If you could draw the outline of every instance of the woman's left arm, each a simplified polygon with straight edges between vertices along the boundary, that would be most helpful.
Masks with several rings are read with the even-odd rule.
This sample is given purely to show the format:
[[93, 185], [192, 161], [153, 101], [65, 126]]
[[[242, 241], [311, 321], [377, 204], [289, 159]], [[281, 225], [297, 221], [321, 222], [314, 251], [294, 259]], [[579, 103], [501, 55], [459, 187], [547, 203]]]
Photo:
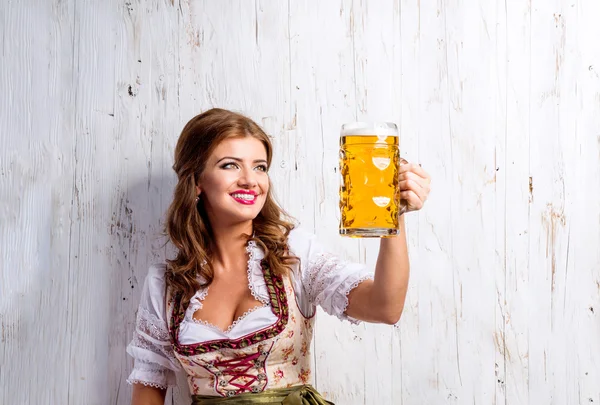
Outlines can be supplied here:
[[[345, 313], [351, 317], [368, 322], [394, 324], [398, 322], [402, 313], [407, 292], [409, 277], [409, 267], [408, 253], [405, 230], [404, 215], [399, 218], [399, 234], [395, 237], [381, 239], [379, 252], [373, 280], [366, 280], [353, 289], [348, 296], [348, 306]], [[406, 201], [407, 211], [415, 211], [422, 208], [429, 194], [431, 181], [430, 177], [419, 165], [408, 163], [400, 166], [399, 183], [401, 192], [400, 197]]]

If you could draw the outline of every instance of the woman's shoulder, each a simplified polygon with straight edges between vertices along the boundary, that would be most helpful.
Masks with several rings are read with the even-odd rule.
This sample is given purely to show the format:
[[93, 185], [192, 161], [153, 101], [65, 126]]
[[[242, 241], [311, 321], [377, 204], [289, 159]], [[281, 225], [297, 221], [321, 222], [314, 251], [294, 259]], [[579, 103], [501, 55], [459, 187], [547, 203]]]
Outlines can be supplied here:
[[290, 251], [295, 252], [301, 252], [309, 248], [310, 244], [316, 239], [315, 235], [304, 228], [300, 226], [297, 226], [289, 232], [287, 240]]
[[316, 234], [300, 226], [291, 230], [288, 236], [288, 246], [291, 253], [303, 259], [329, 251], [329, 246], [321, 241]]
[[167, 267], [166, 263], [154, 263], [149, 266], [148, 271], [146, 275], [144, 284], [145, 284], [144, 288], [149, 294], [153, 296], [158, 295], [163, 295], [165, 292], [165, 282]]
[[166, 263], [162, 262], [155, 262], [157, 263], [152, 263], [149, 267], [148, 272], [148, 276], [160, 278], [164, 278], [166, 273], [167, 267]]

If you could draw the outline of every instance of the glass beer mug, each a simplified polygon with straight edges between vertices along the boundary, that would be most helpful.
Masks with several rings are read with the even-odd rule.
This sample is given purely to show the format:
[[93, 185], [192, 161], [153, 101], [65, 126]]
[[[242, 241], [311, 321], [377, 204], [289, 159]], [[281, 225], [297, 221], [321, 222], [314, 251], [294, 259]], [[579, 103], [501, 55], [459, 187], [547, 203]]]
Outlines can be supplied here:
[[406, 208], [400, 197], [398, 174], [401, 161], [399, 154], [399, 141], [397, 125], [390, 123], [359, 123], [343, 124], [340, 136], [340, 172], [341, 176], [340, 199], [340, 211], [341, 215], [339, 230], [340, 235], [355, 237], [388, 237], [399, 234], [399, 216]]

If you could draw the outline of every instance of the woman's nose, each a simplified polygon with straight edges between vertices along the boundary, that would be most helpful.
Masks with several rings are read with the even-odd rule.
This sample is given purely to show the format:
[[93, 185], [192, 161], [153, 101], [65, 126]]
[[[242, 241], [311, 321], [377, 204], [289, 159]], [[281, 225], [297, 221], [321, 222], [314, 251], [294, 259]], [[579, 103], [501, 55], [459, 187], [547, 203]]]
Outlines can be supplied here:
[[256, 174], [253, 170], [249, 169], [244, 169], [241, 171], [241, 175], [238, 181], [238, 183], [242, 186], [246, 187], [251, 188], [255, 187], [257, 184]]

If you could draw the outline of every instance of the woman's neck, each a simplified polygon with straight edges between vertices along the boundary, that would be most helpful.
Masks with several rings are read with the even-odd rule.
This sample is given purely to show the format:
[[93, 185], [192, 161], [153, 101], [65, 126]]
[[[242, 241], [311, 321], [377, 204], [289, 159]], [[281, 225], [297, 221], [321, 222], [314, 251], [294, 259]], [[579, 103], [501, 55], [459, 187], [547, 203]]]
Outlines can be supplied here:
[[253, 231], [252, 222], [223, 227], [213, 227], [212, 231], [213, 235], [214, 256], [213, 260], [225, 269], [233, 268], [235, 263], [238, 262], [241, 254], [245, 255], [245, 250], [249, 236], [251, 236]]

